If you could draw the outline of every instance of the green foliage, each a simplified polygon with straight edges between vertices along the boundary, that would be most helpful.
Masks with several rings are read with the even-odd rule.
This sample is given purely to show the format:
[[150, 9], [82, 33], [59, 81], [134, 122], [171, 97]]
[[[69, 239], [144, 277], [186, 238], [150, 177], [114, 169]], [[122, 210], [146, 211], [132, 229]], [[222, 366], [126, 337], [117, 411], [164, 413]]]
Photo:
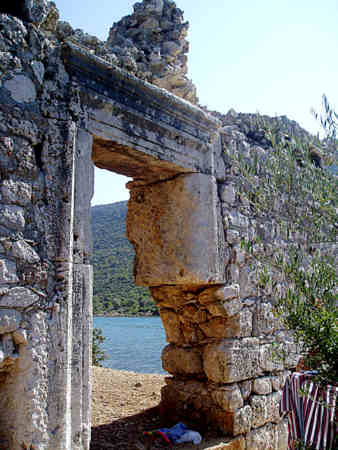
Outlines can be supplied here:
[[337, 383], [338, 377], [338, 317], [335, 290], [337, 283], [337, 279], [334, 262], [332, 258], [323, 259], [317, 255], [310, 260], [305, 271], [302, 265], [299, 252], [292, 250], [287, 261], [283, 261], [282, 269], [290, 286], [284, 296], [280, 297], [278, 305], [278, 310], [286, 325], [292, 331], [296, 341], [301, 343], [306, 352], [305, 365], [310, 368], [318, 371], [317, 381], [333, 384]]
[[102, 367], [101, 362], [105, 360], [106, 357], [104, 352], [101, 349], [101, 345], [104, 341], [105, 339], [100, 328], [94, 328], [93, 330], [92, 343], [92, 365]]
[[125, 226], [127, 210], [127, 202], [120, 202], [112, 204], [92, 207], [93, 256], [94, 282], [93, 302], [94, 314], [103, 314], [112, 315], [116, 314], [135, 315], [145, 314], [150, 315], [158, 314], [156, 306], [153, 301], [147, 288], [135, 287], [133, 279], [133, 267], [134, 249], [125, 236]]
[[[337, 160], [337, 115], [331, 109], [325, 95], [323, 101], [323, 114], [319, 116], [321, 123], [325, 128], [325, 139], [321, 142], [318, 137], [305, 139], [285, 133], [278, 119], [267, 121], [259, 116], [254, 126], [264, 134], [266, 141], [270, 143], [270, 150], [263, 152], [255, 151], [249, 155], [231, 154], [227, 153], [232, 173], [237, 176], [239, 190], [249, 203], [252, 216], [256, 219], [258, 225], [255, 238], [243, 240], [242, 246], [252, 258], [251, 266], [257, 271], [257, 283], [259, 288], [264, 290], [266, 286], [271, 285], [273, 295], [278, 301], [277, 312], [286, 326], [305, 353], [307, 367], [318, 371], [318, 381], [333, 384], [338, 383], [338, 358], [337, 267], [334, 252], [337, 245], [338, 178], [335, 169], [331, 170]], [[268, 223], [273, 224], [279, 241], [269, 249], [266, 240], [260, 234], [260, 230]]]

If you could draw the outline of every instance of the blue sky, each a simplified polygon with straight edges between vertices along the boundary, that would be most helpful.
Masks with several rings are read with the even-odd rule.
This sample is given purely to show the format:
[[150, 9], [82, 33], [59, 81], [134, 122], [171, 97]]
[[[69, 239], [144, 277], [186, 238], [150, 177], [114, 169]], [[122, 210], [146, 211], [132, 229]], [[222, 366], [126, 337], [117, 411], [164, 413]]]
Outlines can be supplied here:
[[[297, 121], [305, 128], [314, 133], [318, 128], [310, 113], [311, 107], [319, 109], [322, 95], [324, 91], [332, 104], [338, 107], [338, 0], [242, 0], [238, 1], [216, 0], [177, 0], [176, 4], [184, 11], [186, 20], [190, 21], [190, 32], [189, 75], [197, 86], [200, 103], [221, 112], [227, 112], [231, 107], [240, 112], [258, 112], [271, 115], [285, 115]], [[127, 14], [132, 13], [133, 0], [56, 0], [62, 19], [70, 22], [74, 28], [80, 28], [105, 40], [111, 25]], [[103, 171], [97, 171], [93, 204], [109, 203], [129, 198], [123, 186], [126, 181]]]

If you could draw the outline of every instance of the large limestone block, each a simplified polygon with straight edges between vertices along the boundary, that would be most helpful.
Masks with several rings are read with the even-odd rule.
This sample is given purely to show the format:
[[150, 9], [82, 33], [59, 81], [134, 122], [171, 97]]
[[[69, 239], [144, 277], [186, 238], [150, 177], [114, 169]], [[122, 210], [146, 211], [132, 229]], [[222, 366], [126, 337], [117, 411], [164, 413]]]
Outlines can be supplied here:
[[229, 412], [234, 412], [238, 409], [243, 407], [244, 404], [242, 395], [238, 385], [234, 384], [230, 385], [218, 389], [212, 392], [212, 397], [216, 404], [223, 410]]
[[17, 273], [16, 263], [13, 261], [6, 259], [8, 258], [3, 258], [1, 259], [0, 260], [0, 284], [14, 283], [19, 281], [19, 279]]
[[20, 326], [20, 325], [22, 318], [20, 313], [19, 312], [12, 309], [1, 309], [0, 312], [0, 334], [10, 333], [16, 331]]
[[228, 435], [233, 436], [238, 436], [238, 435], [247, 433], [251, 430], [252, 412], [250, 406], [247, 405], [242, 408], [237, 410], [234, 412], [224, 412], [220, 410], [215, 410], [212, 414], [214, 415], [216, 422], [221, 430]]
[[261, 303], [257, 304], [253, 319], [253, 331], [255, 336], [260, 336], [266, 334], [270, 334], [274, 332], [280, 324], [273, 312], [273, 306], [269, 303]]
[[276, 392], [268, 396], [260, 395], [253, 395], [250, 399], [250, 405], [253, 413], [252, 420], [252, 425], [256, 428], [261, 426], [269, 422], [273, 422], [277, 423], [280, 419], [279, 410], [279, 406], [281, 398], [281, 392]]
[[0, 205], [0, 224], [12, 230], [17, 231], [23, 231], [25, 225], [24, 210], [22, 207], [14, 205]]
[[252, 431], [247, 435], [246, 442], [248, 450], [276, 450], [276, 426], [268, 423], [268, 425]]
[[257, 377], [263, 373], [259, 364], [259, 343], [258, 339], [252, 338], [245, 338], [241, 340], [225, 340], [220, 343], [211, 344], [207, 346], [204, 351], [203, 358], [204, 370], [209, 380], [219, 383], [230, 383]]
[[220, 221], [217, 205], [217, 192], [215, 179], [211, 176], [197, 173], [193, 174], [182, 175], [170, 180], [149, 185], [132, 188], [128, 206], [127, 227], [127, 236], [134, 246], [136, 254], [134, 269], [136, 285], [157, 286], [165, 284], [192, 285], [199, 285], [222, 282], [224, 278], [224, 270], [223, 255], [224, 243], [219, 225]]
[[27, 288], [23, 287], [14, 287], [9, 290], [7, 294], [1, 297], [0, 298], [0, 307], [17, 308], [26, 308], [35, 304], [39, 301], [39, 296], [31, 290]]
[[185, 348], [177, 347], [173, 345], [169, 345], [164, 348], [162, 355], [162, 362], [164, 370], [165, 370], [172, 374], [189, 375], [203, 375], [203, 367], [202, 360], [200, 352], [196, 349], [192, 348]]
[[179, 316], [174, 311], [167, 309], [161, 309], [160, 314], [162, 321], [166, 334], [166, 338], [167, 342], [174, 343], [180, 343], [184, 342], [184, 337], [181, 330]]

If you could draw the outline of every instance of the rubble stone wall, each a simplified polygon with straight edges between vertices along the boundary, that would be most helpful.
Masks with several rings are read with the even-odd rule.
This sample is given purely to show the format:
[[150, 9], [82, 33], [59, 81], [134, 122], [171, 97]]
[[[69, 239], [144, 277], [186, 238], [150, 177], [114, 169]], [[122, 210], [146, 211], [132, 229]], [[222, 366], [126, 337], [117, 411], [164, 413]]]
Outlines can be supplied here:
[[[251, 149], [265, 149], [260, 139], [245, 128], [243, 117], [233, 114], [217, 120], [195, 106], [164, 91], [163, 87], [190, 101], [197, 101], [194, 88], [186, 78], [187, 26], [179, 9], [169, 0], [146, 0], [134, 6], [134, 13], [113, 26], [107, 42], [103, 43], [59, 21], [55, 4], [42, 0], [27, 0], [0, 7], [0, 449], [78, 450], [90, 448], [90, 423], [92, 292], [90, 202], [93, 192], [93, 164], [133, 177], [128, 218], [128, 234], [136, 249], [135, 281], [149, 287], [160, 312], [169, 343], [163, 352], [163, 367], [171, 374], [162, 393], [162, 412], [171, 421], [184, 419], [217, 428], [247, 449], [287, 448], [285, 423], [280, 421], [278, 406], [285, 377], [296, 364], [295, 350], [273, 314], [270, 290], [259, 286], [250, 262], [240, 245], [241, 238], [260, 233], [266, 242], [280, 245], [278, 227], [268, 221], [257, 222], [252, 216], [244, 193], [238, 189], [236, 173], [229, 164], [224, 150], [250, 153]], [[290, 357], [282, 363], [272, 357], [272, 343], [282, 339]], [[127, 67], [128, 73], [115, 66]], [[147, 78], [158, 86], [147, 84]]]

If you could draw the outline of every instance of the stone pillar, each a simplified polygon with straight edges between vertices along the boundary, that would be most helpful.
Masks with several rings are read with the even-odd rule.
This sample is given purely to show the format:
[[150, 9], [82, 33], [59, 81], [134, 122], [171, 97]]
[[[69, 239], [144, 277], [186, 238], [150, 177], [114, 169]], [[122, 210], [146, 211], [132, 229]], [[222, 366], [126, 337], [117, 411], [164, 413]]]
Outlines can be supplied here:
[[6, 119], [2, 123], [0, 138], [1, 159], [0, 163], [1, 173], [6, 169], [7, 177], [0, 180], [1, 199], [0, 204], [0, 339], [1, 354], [0, 371], [3, 377], [0, 389], [1, 445], [12, 450], [34, 447], [47, 449], [64, 450], [70, 448], [71, 377], [72, 303], [72, 264], [73, 242], [72, 236], [73, 220], [72, 200], [74, 187], [73, 180], [75, 126], [72, 121], [47, 120], [40, 117], [26, 115], [24, 120], [7, 112]]
[[91, 157], [93, 139], [89, 133], [82, 129], [77, 129], [75, 163], [74, 223], [73, 234], [74, 238], [73, 267], [73, 314], [72, 318], [73, 330], [72, 353], [72, 433], [71, 446], [72, 450], [89, 450], [91, 431], [91, 390], [92, 382], [91, 378], [92, 352], [92, 329], [93, 325], [92, 310], [92, 290], [93, 274], [90, 262], [92, 250], [91, 221], [91, 200], [94, 190], [94, 167]]

